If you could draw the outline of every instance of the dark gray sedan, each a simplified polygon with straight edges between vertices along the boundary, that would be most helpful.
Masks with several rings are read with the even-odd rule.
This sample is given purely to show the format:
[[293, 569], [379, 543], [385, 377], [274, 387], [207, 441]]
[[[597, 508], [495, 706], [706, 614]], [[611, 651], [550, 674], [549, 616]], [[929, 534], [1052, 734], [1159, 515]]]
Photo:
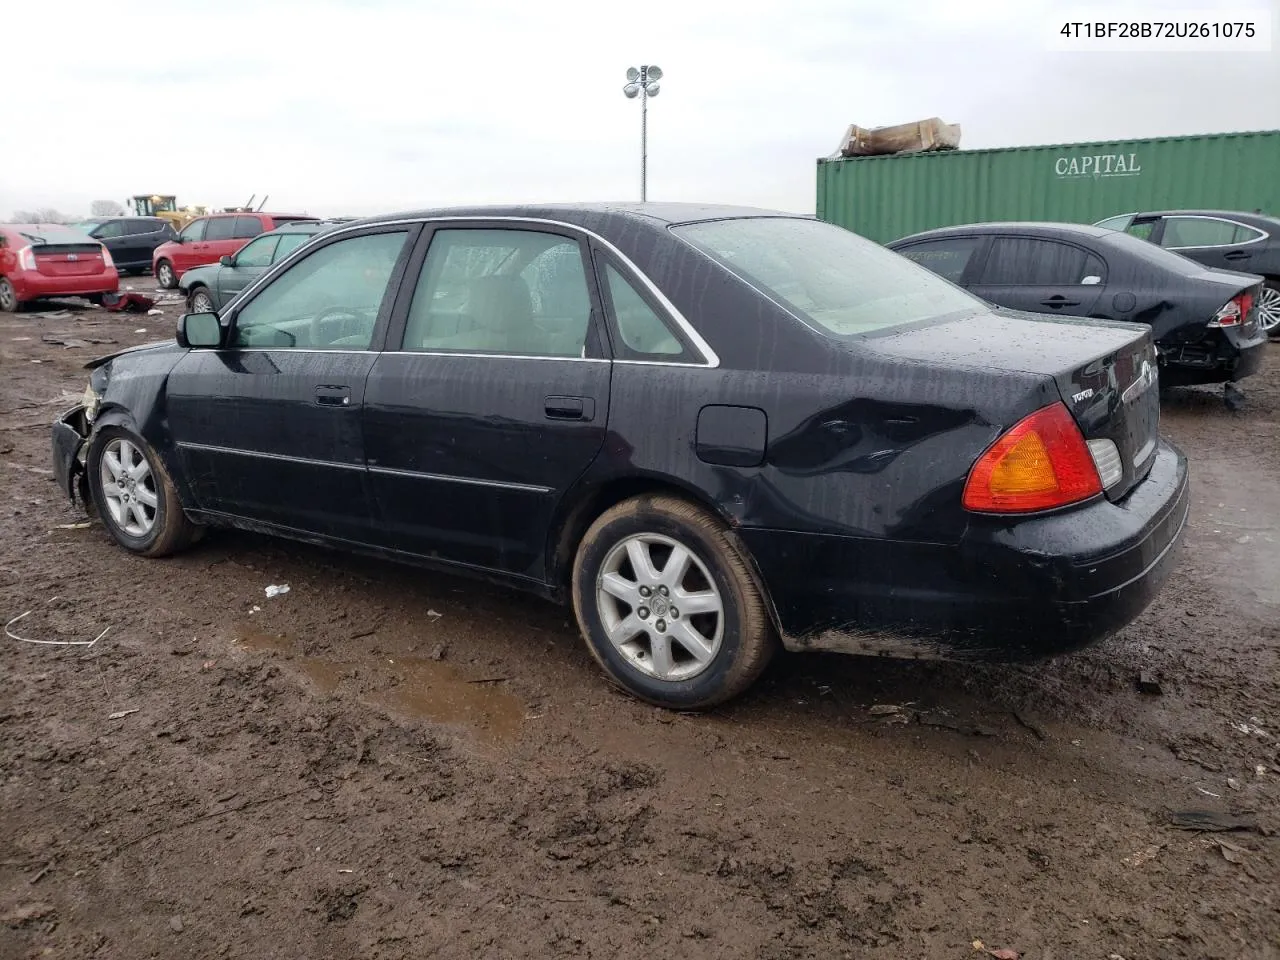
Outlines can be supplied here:
[[181, 277], [177, 288], [186, 296], [189, 309], [195, 313], [217, 311], [274, 264], [283, 261], [287, 256], [314, 236], [334, 226], [334, 222], [306, 221], [288, 224], [259, 236], [252, 240], [233, 255], [221, 257], [219, 263], [202, 266], [186, 271]]

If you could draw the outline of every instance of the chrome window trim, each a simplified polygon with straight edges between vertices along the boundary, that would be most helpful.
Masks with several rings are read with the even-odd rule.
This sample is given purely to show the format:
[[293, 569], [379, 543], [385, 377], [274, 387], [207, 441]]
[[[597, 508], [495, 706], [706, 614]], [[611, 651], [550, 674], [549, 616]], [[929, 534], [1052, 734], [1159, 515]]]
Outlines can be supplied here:
[[544, 218], [477, 214], [469, 216], [425, 216], [374, 222], [357, 223], [317, 233], [313, 239], [300, 246], [257, 278], [226, 304], [220, 314], [235, 309], [239, 302], [286, 268], [301, 254], [305, 254], [317, 239], [322, 237], [328, 240], [345, 234], [396, 226], [430, 225], [444, 223], [517, 223], [551, 227], [579, 234], [597, 242], [640, 282], [679, 327], [705, 359], [704, 363], [692, 365], [714, 369], [721, 365], [718, 355], [683, 314], [644, 272], [611, 241], [592, 230], [572, 223]]
[[486, 353], [470, 351], [418, 350], [383, 350], [385, 356], [420, 356], [453, 357], [484, 359], [491, 359], [580, 362], [605, 364], [613, 362], [605, 358], [590, 358], [578, 356], [564, 356], [533, 354], [524, 354], [518, 355], [499, 353]]
[[1208, 220], [1225, 223], [1253, 231], [1259, 235], [1250, 240], [1221, 244], [1203, 244], [1163, 247], [1169, 250], [1205, 249], [1216, 249], [1226, 247], [1239, 247], [1264, 241], [1270, 238], [1270, 233], [1256, 226], [1226, 217], [1198, 214], [1172, 214], [1159, 218], [1166, 221], [1166, 230], [1168, 221], [1177, 219]]

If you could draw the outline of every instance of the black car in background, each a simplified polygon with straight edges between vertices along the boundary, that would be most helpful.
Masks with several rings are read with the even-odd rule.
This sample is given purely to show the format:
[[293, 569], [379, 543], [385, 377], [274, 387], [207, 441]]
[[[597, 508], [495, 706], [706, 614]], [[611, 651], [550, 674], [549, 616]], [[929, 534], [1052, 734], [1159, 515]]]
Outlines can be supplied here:
[[1090, 317], [1142, 323], [1151, 327], [1158, 352], [1161, 386], [1235, 382], [1259, 370], [1267, 338], [1258, 320], [1258, 305], [1264, 289], [1262, 277], [1208, 268], [1127, 234], [1095, 226], [1037, 222], [1033, 223], [989, 223], [942, 228], [909, 236], [887, 246], [993, 304], [1018, 310], [1060, 316]]
[[1150, 331], [1137, 325], [1003, 313], [874, 243], [815, 219], [727, 207], [655, 203], [458, 209], [388, 216], [329, 229], [255, 281], [217, 313], [185, 314], [175, 338], [94, 361], [85, 400], [54, 425], [54, 469], [61, 489], [93, 506], [120, 547], [158, 557], [192, 544], [202, 526], [242, 527], [480, 576], [572, 603], [588, 647], [612, 680], [639, 697], [668, 707], [701, 708], [742, 692], [762, 670], [775, 647], [914, 657], [1029, 658], [1071, 649], [1115, 631], [1146, 607], [1170, 569], [1188, 507], [1186, 458], [1161, 438]]
[[1177, 210], [1126, 214], [1101, 221], [1096, 226], [1122, 231], [1159, 245], [1210, 267], [1244, 271], [1262, 276], [1267, 281], [1258, 302], [1259, 324], [1271, 338], [1280, 337], [1280, 218], [1260, 214], [1206, 210]]
[[161, 218], [149, 217], [100, 217], [80, 221], [75, 225], [106, 246], [118, 270], [122, 273], [141, 274], [151, 269], [153, 251], [163, 243], [173, 240], [176, 235], [170, 223]]
[[186, 297], [189, 310], [194, 313], [216, 311], [273, 265], [278, 263], [317, 234], [341, 222], [336, 221], [302, 221], [288, 224], [260, 235], [247, 243], [233, 255], [221, 257], [218, 263], [196, 267], [185, 272], [178, 281], [178, 289]]

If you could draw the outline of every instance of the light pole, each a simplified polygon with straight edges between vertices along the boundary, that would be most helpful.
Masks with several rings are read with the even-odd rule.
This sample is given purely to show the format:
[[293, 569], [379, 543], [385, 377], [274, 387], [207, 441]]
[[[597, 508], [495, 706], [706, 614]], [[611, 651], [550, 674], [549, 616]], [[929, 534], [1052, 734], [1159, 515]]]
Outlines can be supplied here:
[[632, 67], [626, 71], [627, 82], [623, 89], [625, 96], [631, 100], [640, 95], [642, 107], [641, 142], [641, 203], [647, 200], [647, 101], [649, 97], [657, 96], [660, 91], [659, 81], [664, 74], [657, 65], [643, 65], [638, 68]]

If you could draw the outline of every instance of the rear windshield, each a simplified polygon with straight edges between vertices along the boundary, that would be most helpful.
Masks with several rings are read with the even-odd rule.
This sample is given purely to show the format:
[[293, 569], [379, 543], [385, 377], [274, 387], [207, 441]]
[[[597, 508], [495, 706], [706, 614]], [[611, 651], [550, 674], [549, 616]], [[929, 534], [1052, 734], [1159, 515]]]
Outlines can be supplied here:
[[676, 226], [672, 231], [823, 333], [835, 337], [849, 337], [956, 313], [973, 313], [982, 309], [981, 301], [900, 255], [848, 231], [820, 221], [775, 217], [725, 220]]

